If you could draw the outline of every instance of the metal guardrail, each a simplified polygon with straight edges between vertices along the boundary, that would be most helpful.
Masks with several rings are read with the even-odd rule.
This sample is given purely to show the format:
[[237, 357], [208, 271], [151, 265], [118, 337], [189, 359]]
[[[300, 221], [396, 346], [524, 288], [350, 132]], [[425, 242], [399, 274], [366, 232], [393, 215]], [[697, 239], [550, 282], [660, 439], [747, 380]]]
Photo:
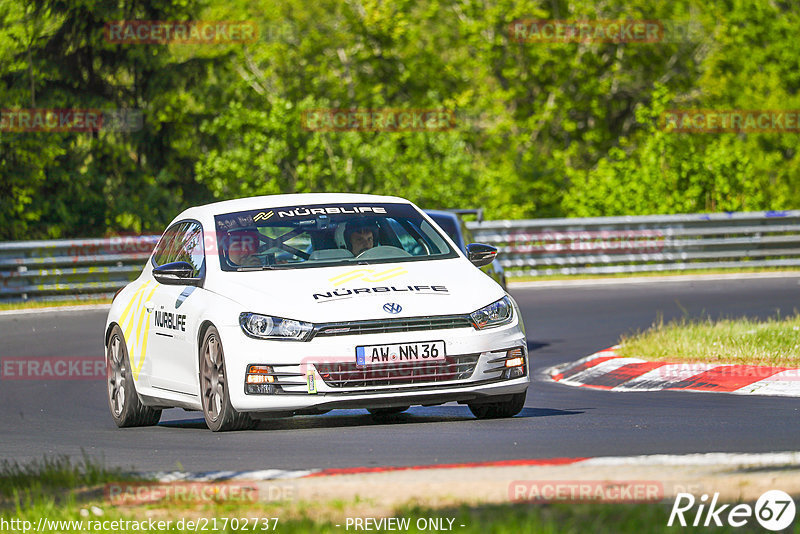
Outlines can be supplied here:
[[493, 245], [499, 248], [498, 260], [509, 278], [523, 276], [628, 273], [705, 269], [780, 267], [800, 267], [800, 210], [763, 212], [554, 219], [472, 222], [467, 224], [478, 241]]
[[[754, 267], [800, 267], [800, 210], [768, 212], [524, 220], [467, 222], [477, 241], [494, 245], [499, 249], [498, 261], [504, 268], [508, 278], [523, 276], [653, 272], [657, 271]], [[52, 299], [67, 296], [106, 296], [136, 277], [157, 241], [158, 236], [123, 236], [114, 238], [11, 242], [0, 243], [0, 301]]]
[[0, 301], [45, 300], [67, 296], [102, 297], [109, 295], [138, 276], [160, 236], [121, 236], [113, 238], [6, 242], [0, 244]]

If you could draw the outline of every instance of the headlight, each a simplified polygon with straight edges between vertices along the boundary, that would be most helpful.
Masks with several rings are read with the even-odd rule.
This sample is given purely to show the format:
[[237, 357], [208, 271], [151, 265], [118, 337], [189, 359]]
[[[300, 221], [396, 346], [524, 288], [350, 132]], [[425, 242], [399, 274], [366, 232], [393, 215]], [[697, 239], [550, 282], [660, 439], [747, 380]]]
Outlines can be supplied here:
[[513, 305], [507, 296], [499, 300], [470, 314], [471, 319], [476, 329], [483, 329], [499, 326], [511, 322], [513, 315]]
[[313, 328], [312, 324], [305, 322], [295, 320], [252, 313], [241, 313], [239, 320], [242, 330], [249, 336], [261, 339], [290, 340], [305, 341], [308, 337]]

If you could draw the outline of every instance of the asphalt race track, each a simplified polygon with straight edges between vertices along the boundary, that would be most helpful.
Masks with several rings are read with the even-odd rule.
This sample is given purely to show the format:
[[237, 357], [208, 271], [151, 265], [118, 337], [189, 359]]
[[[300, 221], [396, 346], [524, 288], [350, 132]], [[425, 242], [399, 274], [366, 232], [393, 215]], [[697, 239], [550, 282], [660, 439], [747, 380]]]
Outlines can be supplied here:
[[[552, 365], [575, 360], [616, 343], [620, 334], [647, 327], [661, 312], [666, 319], [683, 316], [765, 317], [800, 309], [800, 276], [773, 279], [678, 282], [510, 290], [524, 310], [534, 377], [523, 412], [516, 419], [476, 421], [465, 406], [451, 405], [413, 409], [389, 422], [375, 423], [364, 410], [334, 411], [324, 416], [308, 416], [266, 422], [256, 431], [215, 434], [205, 429], [200, 412], [166, 411], [158, 428], [117, 429], [108, 413], [104, 380], [0, 381], [0, 458], [22, 461], [60, 454], [80, 457], [83, 452], [108, 464], [144, 471], [184, 469], [193, 471], [263, 469], [289, 469], [451, 463], [509, 459], [710, 452], [758, 452], [800, 450], [800, 399], [683, 392], [617, 393], [565, 386], [544, 380], [541, 372]], [[0, 357], [102, 356], [102, 335], [106, 311], [70, 312], [0, 316]]]

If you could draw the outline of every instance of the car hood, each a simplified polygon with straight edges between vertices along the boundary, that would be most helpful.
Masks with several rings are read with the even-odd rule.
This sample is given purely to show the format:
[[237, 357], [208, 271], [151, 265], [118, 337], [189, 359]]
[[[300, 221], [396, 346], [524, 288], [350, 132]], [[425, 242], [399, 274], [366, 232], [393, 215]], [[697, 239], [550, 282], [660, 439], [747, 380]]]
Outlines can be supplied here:
[[262, 271], [221, 273], [220, 278], [205, 288], [236, 301], [246, 311], [318, 323], [397, 317], [411, 317], [470, 313], [501, 298], [506, 293], [499, 285], [462, 257], [456, 259]]

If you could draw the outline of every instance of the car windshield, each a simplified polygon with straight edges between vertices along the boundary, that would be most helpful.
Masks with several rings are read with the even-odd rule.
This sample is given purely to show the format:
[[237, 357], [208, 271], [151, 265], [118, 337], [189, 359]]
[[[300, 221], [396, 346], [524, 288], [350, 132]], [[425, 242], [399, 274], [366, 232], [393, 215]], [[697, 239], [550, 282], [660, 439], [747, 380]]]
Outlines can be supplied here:
[[450, 216], [444, 216], [436, 214], [429, 214], [436, 224], [438, 224], [458, 246], [463, 248], [463, 244], [457, 224], [456, 219]]
[[324, 266], [355, 263], [360, 264], [452, 258], [458, 255], [436, 229], [411, 205], [395, 203], [340, 203], [269, 208], [216, 215], [215, 221], [221, 268], [226, 271], [237, 271]]

